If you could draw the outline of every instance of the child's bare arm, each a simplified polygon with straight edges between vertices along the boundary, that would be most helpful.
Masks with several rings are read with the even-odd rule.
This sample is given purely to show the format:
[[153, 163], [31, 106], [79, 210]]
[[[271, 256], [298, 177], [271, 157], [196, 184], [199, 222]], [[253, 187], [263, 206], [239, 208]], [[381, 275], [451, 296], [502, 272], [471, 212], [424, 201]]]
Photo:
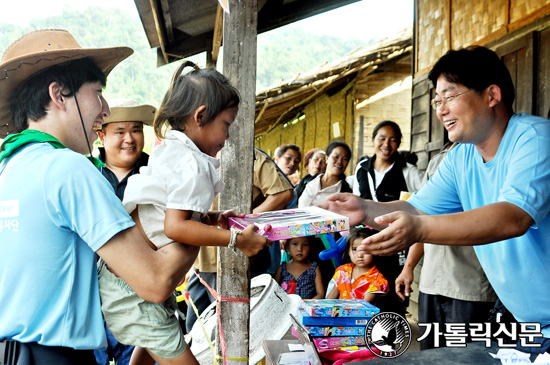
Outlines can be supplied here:
[[[188, 211], [173, 209], [167, 209], [165, 219], [165, 232], [166, 236], [175, 241], [194, 246], [218, 246], [227, 247], [229, 243], [231, 235], [230, 231], [225, 229], [220, 229], [216, 227], [207, 225], [201, 222], [191, 220], [192, 211]], [[246, 256], [252, 256], [259, 252], [265, 245], [271, 246], [271, 242], [266, 238], [256, 233], [256, 227], [249, 225], [237, 238], [237, 242], [236, 247], [240, 249]]]
[[229, 229], [228, 220], [229, 217], [244, 217], [244, 214], [240, 214], [235, 211], [231, 210], [224, 211], [209, 211], [206, 216], [202, 219], [202, 223], [212, 226], [218, 226], [224, 229]]
[[311, 299], [321, 299], [325, 298], [325, 291], [322, 279], [322, 276], [320, 268], [317, 265], [316, 270], [315, 283], [316, 291], [317, 295]]
[[378, 294], [374, 293], [368, 293], [367, 295], [366, 293], [363, 299], [364, 299], [370, 303], [374, 304], [375, 303], [378, 296]]
[[339, 299], [339, 292], [337, 286], [334, 286], [330, 292], [327, 296], [326, 298], [329, 299]]

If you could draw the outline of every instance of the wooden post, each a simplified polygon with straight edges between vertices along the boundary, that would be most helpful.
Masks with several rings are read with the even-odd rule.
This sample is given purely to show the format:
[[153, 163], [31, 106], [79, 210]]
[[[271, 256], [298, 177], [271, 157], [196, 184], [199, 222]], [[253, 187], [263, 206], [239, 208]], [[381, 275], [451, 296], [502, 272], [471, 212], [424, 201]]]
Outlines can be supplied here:
[[[251, 212], [252, 202], [255, 104], [256, 64], [257, 44], [257, 0], [232, 0], [229, 5], [230, 13], [224, 13], [223, 40], [224, 55], [223, 60], [223, 72], [239, 91], [241, 96], [241, 102], [237, 119], [230, 128], [230, 137], [222, 151], [220, 174], [225, 184], [225, 190], [220, 196], [220, 209], [234, 209], [246, 213]], [[244, 365], [248, 364], [249, 350], [250, 303], [221, 301], [221, 323], [218, 322], [217, 353], [219, 357], [223, 356], [220, 340], [220, 324], [225, 338], [226, 353], [228, 358], [227, 364]], [[220, 296], [234, 298], [250, 298], [250, 274], [248, 269], [249, 259], [239, 251], [235, 253], [227, 248], [220, 248], [218, 252], [217, 291]]]

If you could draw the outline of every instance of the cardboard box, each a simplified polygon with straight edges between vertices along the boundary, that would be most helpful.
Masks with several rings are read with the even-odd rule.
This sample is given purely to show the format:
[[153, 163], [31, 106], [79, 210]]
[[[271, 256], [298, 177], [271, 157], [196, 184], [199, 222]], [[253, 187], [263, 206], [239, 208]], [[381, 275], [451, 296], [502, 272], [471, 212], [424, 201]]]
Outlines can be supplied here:
[[[244, 218], [236, 217], [231, 217], [228, 219], [230, 227], [235, 227], [241, 230], [252, 224], [258, 227], [258, 233], [273, 241], [298, 237], [349, 231], [349, 218], [318, 207], [312, 206], [307, 208], [290, 209], [253, 214], [248, 214]], [[268, 225], [272, 228], [269, 230], [266, 229]]]

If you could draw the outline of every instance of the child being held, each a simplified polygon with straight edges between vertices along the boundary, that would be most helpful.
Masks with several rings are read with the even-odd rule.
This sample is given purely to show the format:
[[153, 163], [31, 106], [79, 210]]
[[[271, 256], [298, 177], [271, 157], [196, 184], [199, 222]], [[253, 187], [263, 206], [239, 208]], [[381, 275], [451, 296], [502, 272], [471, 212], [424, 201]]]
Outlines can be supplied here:
[[334, 285], [327, 296], [327, 299], [364, 299], [374, 304], [379, 295], [384, 295], [389, 291], [388, 282], [373, 263], [373, 255], [357, 251], [363, 240], [377, 232], [369, 228], [362, 228], [355, 227], [351, 229], [346, 241], [346, 251], [349, 255], [351, 262], [338, 267], [331, 281]]
[[[154, 131], [158, 138], [163, 138], [163, 143], [152, 151], [148, 164], [128, 180], [123, 203], [152, 248], [162, 250], [164, 246], [184, 244], [194, 246], [227, 246], [239, 249], [249, 257], [261, 250], [270, 241], [255, 232], [255, 226], [249, 226], [242, 232], [227, 229], [227, 218], [236, 213], [208, 211], [215, 197], [224, 187], [216, 171], [220, 163], [215, 157], [229, 137], [229, 128], [236, 118], [240, 98], [238, 92], [223, 75], [214, 69], [196, 69], [184, 75], [180, 74], [185, 67], [195, 65], [186, 62], [178, 68], [154, 119]], [[141, 298], [131, 287], [108, 268], [104, 261], [98, 263], [100, 292], [103, 313], [108, 326], [120, 343], [136, 346], [131, 359], [131, 364], [198, 364], [197, 360], [187, 347], [175, 313], [177, 307], [175, 295], [170, 296], [164, 303], [152, 303]]]
[[320, 269], [315, 262], [309, 262], [309, 256], [311, 247], [310, 236], [305, 237], [298, 237], [289, 239], [284, 242], [285, 250], [292, 260], [282, 263], [275, 275], [275, 279], [287, 294], [297, 294], [303, 299], [320, 299], [324, 297], [325, 293]]

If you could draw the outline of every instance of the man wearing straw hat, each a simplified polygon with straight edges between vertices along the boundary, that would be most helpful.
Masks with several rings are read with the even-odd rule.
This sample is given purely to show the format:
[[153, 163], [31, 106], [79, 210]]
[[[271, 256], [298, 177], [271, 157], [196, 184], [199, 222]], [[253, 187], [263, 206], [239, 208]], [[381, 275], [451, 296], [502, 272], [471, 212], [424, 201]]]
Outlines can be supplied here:
[[139, 171], [139, 167], [147, 165], [149, 155], [143, 152], [144, 144], [144, 125], [152, 126], [156, 108], [150, 105], [140, 105], [136, 101], [128, 99], [110, 101], [111, 107], [111, 115], [104, 119], [101, 129], [96, 132], [103, 146], [99, 148], [99, 159], [107, 166], [99, 168], [103, 175], [112, 185], [117, 195], [122, 201], [128, 178]]
[[[106, 165], [100, 167], [100, 171], [112, 186], [118, 198], [122, 201], [129, 177], [138, 173], [141, 166], [147, 165], [149, 156], [143, 151], [144, 145], [144, 125], [152, 126], [156, 109], [150, 105], [141, 105], [130, 99], [111, 100], [111, 115], [105, 118], [101, 127], [102, 128], [96, 131], [103, 146], [99, 148], [99, 159]], [[109, 365], [113, 359], [117, 365], [129, 364], [134, 347], [119, 343], [105, 323], [108, 347], [93, 351], [98, 365]]]
[[91, 153], [90, 144], [98, 137], [95, 131], [111, 113], [102, 93], [107, 73], [133, 52], [129, 47], [82, 48], [69, 32], [61, 30], [41, 30], [25, 35], [16, 41], [4, 52], [0, 65], [0, 137], [6, 137], [0, 149], [0, 304], [2, 315], [0, 322], [0, 359], [7, 359], [7, 364], [96, 364], [92, 349], [107, 346], [101, 312], [96, 268], [97, 254], [145, 300], [161, 303], [171, 294], [191, 265], [189, 248], [182, 245], [169, 245], [158, 251], [151, 250], [103, 176], [82, 154]]

